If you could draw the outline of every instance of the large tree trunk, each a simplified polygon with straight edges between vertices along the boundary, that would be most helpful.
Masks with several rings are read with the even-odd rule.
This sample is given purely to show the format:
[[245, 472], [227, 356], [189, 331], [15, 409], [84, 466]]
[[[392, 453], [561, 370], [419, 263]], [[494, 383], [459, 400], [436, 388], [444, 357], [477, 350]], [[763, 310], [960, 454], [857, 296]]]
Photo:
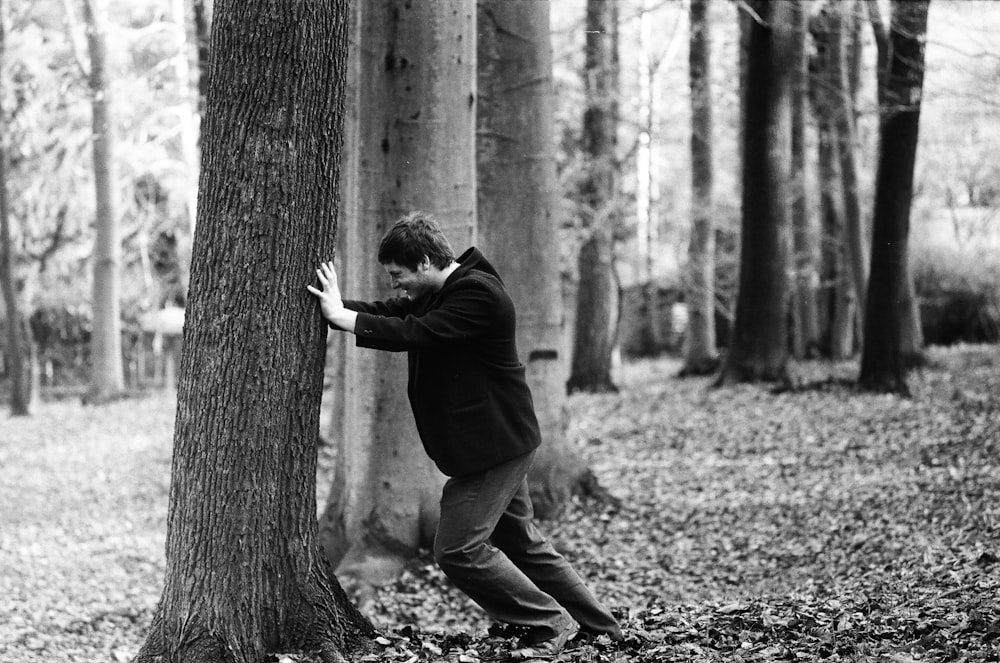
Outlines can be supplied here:
[[613, 230], [618, 213], [616, 206], [617, 86], [616, 0], [587, 0], [586, 16], [585, 80], [586, 104], [583, 120], [583, 140], [588, 172], [581, 190], [581, 207], [585, 237], [579, 250], [577, 296], [570, 377], [566, 384], [569, 391], [617, 391], [610, 374], [617, 321], [614, 292], [613, 257]]
[[477, 75], [477, 213], [481, 246], [501, 274], [518, 311], [517, 344], [526, 368], [543, 441], [528, 478], [536, 514], [543, 518], [556, 516], [573, 493], [579, 493], [589, 485], [590, 475], [585, 465], [569, 448], [565, 428], [566, 381], [568, 369], [559, 265], [552, 257], [558, 253], [554, 117], [554, 95], [549, 27], [549, 4], [530, 0], [480, 0], [478, 7]]
[[743, 147], [742, 235], [739, 287], [731, 345], [718, 380], [719, 384], [759, 380], [786, 380], [789, 354], [787, 339], [787, 313], [789, 282], [787, 273], [790, 244], [788, 181], [790, 167], [791, 109], [794, 27], [798, 1], [761, 0], [749, 3], [763, 20], [751, 22], [747, 58], [746, 113]]
[[315, 280], [316, 257], [332, 255], [334, 245], [346, 38], [347, 2], [303, 1], [281, 4], [231, 0], [218, 3], [212, 41], [213, 75], [205, 118], [199, 220], [194, 244], [175, 432], [167, 535], [165, 588], [146, 641], [136, 661], [258, 663], [269, 653], [319, 651], [324, 661], [342, 661], [372, 634], [370, 623], [353, 608], [325, 561], [317, 537], [315, 484], [319, 410], [326, 325], [305, 285]]
[[[11, 384], [11, 415], [16, 416], [30, 415], [32, 396], [29, 365], [29, 341], [24, 332], [27, 326], [23, 324], [17, 294], [13, 245], [13, 235], [11, 231], [7, 190], [7, 157], [6, 140], [0, 140], [0, 281], [6, 314], [7, 340], [6, 355]], [[0, 1], [0, 65], [4, 62], [6, 54], [6, 2]], [[4, 109], [0, 102], [0, 138], [7, 135]], [[4, 81], [0, 78], [0, 87]]]
[[907, 294], [909, 218], [913, 191], [913, 176], [919, 132], [919, 122], [924, 70], [924, 40], [926, 35], [929, 0], [897, 1], [892, 2], [887, 68], [882, 78], [884, 83], [880, 97], [880, 146], [876, 185], [871, 271], [865, 325], [865, 344], [863, 348], [859, 383], [862, 387], [883, 392], [908, 393], [906, 362], [902, 350], [902, 325], [912, 304]]
[[97, 403], [116, 397], [124, 390], [124, 374], [121, 341], [120, 300], [120, 280], [121, 246], [116, 194], [117, 179], [111, 109], [110, 86], [106, 69], [107, 63], [104, 8], [101, 0], [83, 0], [90, 65], [90, 86], [92, 98], [93, 157], [96, 205], [96, 234], [92, 257], [93, 271], [91, 358], [92, 362], [90, 383], [87, 398], [88, 402]]
[[808, 119], [808, 58], [806, 46], [808, 31], [808, 9], [798, 4], [795, 15], [795, 39], [793, 44], [792, 95], [791, 165], [792, 173], [790, 181], [793, 236], [793, 252], [794, 280], [792, 314], [793, 352], [797, 358], [816, 357], [820, 346], [820, 327], [818, 313], [817, 288], [819, 281], [818, 267], [819, 235], [818, 223], [814, 215], [809, 186], [806, 131]]
[[[403, 213], [419, 208], [434, 214], [458, 252], [476, 241], [474, 136], [475, 46], [475, 4], [473, 0], [448, 0], [414, 3], [405, 0], [365, 3], [361, 9], [360, 164], [360, 216], [357, 243], [350, 241], [343, 266], [353, 299], [381, 299], [391, 294], [385, 274], [375, 259], [378, 243], [385, 231]], [[406, 395], [407, 368], [404, 355], [356, 350], [347, 353], [345, 417], [349, 425], [339, 452], [351, 475], [337, 483], [324, 517], [324, 527], [343, 528], [351, 545], [340, 559], [330, 550], [340, 573], [368, 586], [393, 581], [422, 545], [430, 544], [439, 515], [439, 499], [443, 478], [422, 450]]]
[[714, 274], [715, 270], [715, 232], [713, 226], [712, 108], [710, 82], [710, 55], [711, 51], [710, 26], [707, 16], [710, 0], [692, 0], [690, 9], [689, 79], [691, 98], [692, 226], [688, 254], [688, 273], [687, 290], [688, 324], [682, 375], [701, 375], [713, 373], [719, 365], [716, 351]]

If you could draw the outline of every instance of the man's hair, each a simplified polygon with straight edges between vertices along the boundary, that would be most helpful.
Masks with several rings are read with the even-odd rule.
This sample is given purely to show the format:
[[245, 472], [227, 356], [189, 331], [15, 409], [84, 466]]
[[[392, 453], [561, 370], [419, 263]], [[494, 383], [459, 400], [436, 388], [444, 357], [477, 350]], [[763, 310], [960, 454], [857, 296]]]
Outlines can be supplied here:
[[382, 239], [379, 246], [377, 258], [380, 264], [395, 263], [415, 271], [425, 255], [436, 268], [444, 269], [454, 260], [455, 254], [436, 220], [429, 214], [418, 211], [402, 216], [389, 230]]

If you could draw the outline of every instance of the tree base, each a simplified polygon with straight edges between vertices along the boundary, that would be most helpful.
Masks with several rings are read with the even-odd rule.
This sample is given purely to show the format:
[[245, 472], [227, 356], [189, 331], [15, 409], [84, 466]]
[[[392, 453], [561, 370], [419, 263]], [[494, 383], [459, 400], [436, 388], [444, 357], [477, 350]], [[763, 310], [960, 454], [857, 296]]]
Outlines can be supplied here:
[[[311, 659], [329, 663], [346, 663], [372, 651], [374, 647], [372, 639], [377, 633], [370, 621], [357, 609], [324, 563], [299, 590], [288, 593], [302, 599], [281, 607], [259, 606], [263, 612], [255, 617], [245, 611], [237, 611], [238, 599], [211, 595], [187, 596], [179, 600], [166, 589], [158, 607], [146, 639], [133, 663], [258, 663], [274, 648], [284, 652], [309, 653]], [[231, 610], [219, 611], [219, 606], [227, 606]], [[276, 618], [281, 620], [278, 625], [271, 622]], [[172, 605], [171, 598], [182, 603]]]
[[697, 377], [712, 375], [718, 370], [721, 364], [721, 359], [718, 357], [703, 357], [701, 358], [686, 360], [684, 365], [677, 376], [678, 378]]
[[858, 379], [858, 388], [864, 391], [881, 394], [894, 394], [906, 398], [910, 398], [912, 394], [904, 375], [894, 374], [863, 375]]
[[788, 369], [787, 363], [777, 366], [768, 366], [752, 364], [738, 364], [726, 362], [714, 383], [713, 387], [722, 387], [745, 383], [770, 382], [775, 382], [785, 385], [792, 385], [793, 381]]
[[619, 387], [613, 383], [610, 378], [594, 379], [587, 378], [571, 377], [566, 384], [567, 393], [571, 394], [579, 392], [588, 393], [619, 393]]

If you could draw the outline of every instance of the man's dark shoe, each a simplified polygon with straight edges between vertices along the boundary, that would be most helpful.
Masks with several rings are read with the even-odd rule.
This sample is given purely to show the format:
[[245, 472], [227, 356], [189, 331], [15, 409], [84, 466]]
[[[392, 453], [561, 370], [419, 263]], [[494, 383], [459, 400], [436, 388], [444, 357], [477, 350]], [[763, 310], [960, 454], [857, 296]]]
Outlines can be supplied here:
[[515, 660], [542, 659], [552, 658], [559, 654], [570, 640], [577, 634], [579, 628], [575, 621], [569, 618], [560, 631], [554, 636], [548, 639], [536, 642], [525, 643], [523, 637], [518, 648], [510, 651], [510, 657]]

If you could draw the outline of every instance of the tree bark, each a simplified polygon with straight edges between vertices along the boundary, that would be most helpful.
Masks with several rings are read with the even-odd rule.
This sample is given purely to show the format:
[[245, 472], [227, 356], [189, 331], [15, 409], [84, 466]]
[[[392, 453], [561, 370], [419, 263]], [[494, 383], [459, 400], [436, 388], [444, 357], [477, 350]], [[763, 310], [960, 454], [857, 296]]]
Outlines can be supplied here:
[[[364, 4], [361, 10], [359, 148], [359, 218], [356, 242], [350, 236], [343, 266], [353, 299], [380, 299], [392, 294], [383, 269], [374, 260], [378, 244], [387, 228], [404, 213], [418, 208], [433, 213], [458, 252], [476, 241], [474, 126], [475, 118], [475, 4], [473, 0], [443, 0], [429, 4], [396, 0]], [[423, 452], [406, 395], [407, 368], [404, 354], [352, 350], [347, 353], [344, 444], [339, 447], [349, 474], [337, 482], [323, 518], [324, 526], [346, 530], [349, 547], [339, 559], [336, 550], [329, 550], [340, 574], [364, 587], [392, 582], [423, 545], [431, 543], [439, 516], [439, 500], [443, 477]]]
[[688, 318], [684, 364], [680, 375], [703, 375], [713, 373], [718, 367], [715, 326], [715, 244], [713, 190], [712, 136], [713, 126], [710, 80], [711, 43], [708, 16], [709, 0], [692, 0], [690, 7], [689, 83], [691, 98], [692, 226], [688, 254], [688, 271], [687, 294]]
[[[866, 234], [861, 212], [857, 158], [854, 91], [852, 87], [852, 60], [857, 59], [857, 54], [849, 52], [849, 47], [854, 44], [858, 25], [855, 16], [860, 9], [856, 0], [848, 2], [839, 2], [832, 10], [839, 15], [836, 24], [835, 34], [831, 36], [833, 69], [835, 77], [832, 95], [836, 101], [833, 112], [834, 123], [839, 149], [840, 167], [843, 183], [845, 234], [849, 269], [856, 305], [856, 310], [860, 315], [865, 309], [865, 297], [868, 280]], [[855, 324], [859, 337], [863, 337], [861, 324]]]
[[791, 107], [795, 5], [799, 2], [762, 0], [748, 3], [762, 20], [751, 22], [747, 58], [746, 113], [743, 148], [742, 236], [739, 287], [731, 345], [716, 384], [763, 380], [786, 380], [788, 359], [787, 322], [789, 284], [787, 275], [790, 234], [787, 202], [790, 165]]
[[811, 67], [814, 72], [810, 91], [813, 108], [817, 117], [819, 146], [819, 173], [821, 196], [821, 266], [822, 276], [820, 290], [821, 309], [820, 314], [823, 353], [834, 359], [846, 359], [854, 354], [857, 293], [850, 268], [849, 215], [846, 209], [849, 197], [845, 191], [846, 178], [843, 173], [844, 164], [851, 161], [841, 155], [845, 146], [838, 128], [838, 116], [845, 111], [843, 88], [841, 15], [839, 5], [826, 4], [813, 18], [810, 27], [816, 49]]
[[[6, 313], [7, 341], [6, 353], [11, 383], [11, 399], [10, 404], [12, 416], [26, 416], [31, 413], [32, 397], [29, 362], [29, 340], [24, 332], [27, 327], [23, 322], [18, 301], [13, 244], [7, 190], [7, 158], [6, 140], [0, 140], [0, 280]], [[0, 65], [6, 58], [6, 2], [0, 1]], [[0, 137], [6, 136], [6, 114], [0, 102]]]
[[613, 246], [613, 229], [618, 213], [616, 207], [617, 85], [616, 0], [587, 0], [586, 16], [585, 78], [586, 104], [583, 120], [583, 140], [588, 172], [581, 189], [581, 206], [585, 236], [578, 255], [578, 282], [570, 376], [566, 386], [569, 391], [618, 391], [610, 375], [617, 317], [614, 305]]
[[93, 160], [96, 206], [96, 233], [92, 259], [93, 271], [91, 358], [91, 378], [86, 400], [91, 403], [98, 403], [117, 397], [124, 389], [124, 373], [121, 342], [120, 285], [121, 243], [116, 195], [117, 179], [115, 144], [112, 122], [110, 87], [107, 72], [107, 53], [104, 8], [101, 0], [83, 0], [90, 65], [89, 79], [92, 98]]
[[913, 191], [913, 176], [919, 132], [919, 122], [924, 70], [924, 40], [926, 35], [929, 0], [897, 1], [893, 3], [883, 92], [880, 96], [880, 144], [876, 186], [871, 270], [859, 385], [875, 391], [908, 394], [907, 365], [902, 350], [902, 325], [911, 302], [907, 296], [909, 218]]
[[792, 313], [793, 351], [797, 358], [815, 357], [819, 354], [820, 338], [817, 295], [818, 275], [818, 226], [813, 214], [807, 170], [807, 143], [806, 138], [809, 62], [806, 47], [808, 31], [808, 12], [805, 6], [797, 5], [795, 15], [795, 34], [793, 59], [791, 152], [791, 207], [793, 232], [794, 280]]
[[[925, 343], [923, 333], [919, 300], [916, 291], [912, 273], [907, 260], [905, 297], [907, 301], [903, 304], [904, 317], [901, 330], [901, 349], [904, 363], [910, 367], [921, 365], [926, 361], [923, 351]], [[888, 107], [885, 101], [890, 48], [889, 39], [889, 32], [882, 18], [877, 0], [866, 0], [865, 4], [877, 47], [877, 61], [876, 65], [878, 98], [880, 109]]]
[[218, 3], [212, 41], [213, 77], [206, 106], [198, 224], [194, 243], [178, 398], [167, 531], [165, 588], [137, 662], [257, 663], [270, 653], [315, 651], [323, 661], [343, 661], [374, 632], [367, 620], [352, 606], [324, 560], [317, 537], [315, 482], [319, 411], [326, 325], [305, 285], [315, 280], [315, 262], [332, 253], [336, 230], [337, 182], [341, 145], [347, 1], [305, 0], [286, 3], [229, 0]]

